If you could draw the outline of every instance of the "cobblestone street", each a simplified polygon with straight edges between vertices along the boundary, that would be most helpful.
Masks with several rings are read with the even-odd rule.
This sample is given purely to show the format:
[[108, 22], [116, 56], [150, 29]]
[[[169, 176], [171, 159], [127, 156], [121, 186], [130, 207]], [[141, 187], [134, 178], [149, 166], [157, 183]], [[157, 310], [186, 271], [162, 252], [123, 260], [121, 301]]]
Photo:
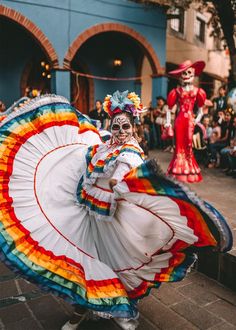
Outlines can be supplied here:
[[[139, 306], [141, 314], [138, 330], [192, 330], [196, 329], [209, 330], [225, 330], [236, 329], [236, 293], [214, 280], [194, 270], [181, 282], [170, 284], [163, 284], [159, 290], [152, 290], [150, 295], [141, 301]], [[59, 330], [72, 313], [73, 308], [62, 300], [41, 291], [35, 286], [15, 275], [0, 263], [0, 329], [11, 330], [21, 330], [25, 329], [36, 330], [40, 329], [51, 330]], [[190, 187], [197, 193], [218, 208], [227, 218], [235, 234], [236, 224], [235, 220], [236, 212], [235, 204], [236, 186], [234, 179], [227, 177], [218, 170], [203, 170], [204, 182]], [[100, 320], [98, 321], [84, 321], [81, 326], [81, 330], [116, 330], [120, 328], [110, 320]], [[171, 154], [151, 152], [151, 157], [156, 157], [165, 171], [170, 158]], [[230, 252], [233, 263], [235, 263], [236, 247]]]

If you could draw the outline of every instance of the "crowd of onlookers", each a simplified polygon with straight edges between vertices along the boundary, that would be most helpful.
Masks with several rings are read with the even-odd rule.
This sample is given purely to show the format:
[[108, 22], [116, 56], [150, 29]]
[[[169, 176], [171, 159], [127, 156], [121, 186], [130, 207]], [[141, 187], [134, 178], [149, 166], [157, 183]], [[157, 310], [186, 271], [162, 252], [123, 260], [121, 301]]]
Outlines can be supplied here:
[[193, 143], [193, 147], [199, 162], [201, 162], [209, 168], [220, 168], [225, 171], [227, 175], [231, 175], [236, 178], [236, 117], [234, 113], [233, 109], [228, 107], [228, 108], [222, 111], [216, 112], [215, 116], [207, 115], [203, 116], [201, 123], [197, 124], [195, 128], [196, 133], [194, 134], [199, 134], [201, 142], [200, 148]]
[[[210, 168], [215, 167], [220, 167], [225, 170], [227, 174], [234, 176], [236, 168], [235, 164], [236, 154], [236, 139], [235, 135], [236, 125], [236, 120], [234, 112], [232, 108], [228, 103], [226, 95], [226, 88], [221, 86], [218, 92], [218, 96], [211, 99], [207, 99], [203, 108], [203, 116], [201, 121], [195, 127], [193, 139], [193, 150], [198, 162]], [[147, 157], [149, 150], [158, 149], [172, 153], [174, 150], [174, 137], [168, 139], [164, 138], [163, 133], [166, 121], [168, 107], [165, 99], [161, 96], [156, 97], [156, 106], [148, 108], [135, 122], [136, 135], [138, 140]], [[102, 108], [102, 100], [97, 100], [95, 104], [95, 109], [89, 112], [89, 116], [93, 119], [99, 121], [102, 129], [107, 130], [109, 126], [109, 118]], [[171, 109], [171, 123], [173, 128], [175, 118], [178, 113], [177, 105]]]
[[[230, 105], [226, 95], [226, 88], [221, 86], [218, 92], [218, 96], [211, 99], [207, 99], [203, 108], [203, 116], [200, 122], [195, 125], [193, 140], [193, 151], [198, 162], [209, 168], [221, 168], [226, 174], [236, 178], [236, 115], [231, 104]], [[162, 140], [162, 133], [165, 126], [167, 107], [165, 99], [162, 97], [157, 97], [157, 103], [155, 108], [150, 107], [146, 113], [141, 118], [141, 125], [143, 129], [143, 139], [142, 143], [146, 146], [146, 153], [151, 149], [161, 149], [165, 151], [173, 152], [174, 148], [174, 138], [166, 140]], [[172, 126], [174, 126], [174, 119], [178, 112], [178, 109], [174, 107], [171, 111], [171, 118]]]
[[202, 150], [197, 150], [196, 146], [192, 145], [196, 148], [195, 153], [200, 155], [200, 161], [209, 168], [221, 168], [226, 174], [236, 178], [236, 114], [226, 95], [226, 87], [221, 86], [218, 92], [218, 96], [212, 99], [213, 107], [209, 108], [208, 113], [204, 115], [200, 123], [195, 128], [196, 134], [199, 134], [202, 142]]
[[[207, 99], [203, 108], [203, 116], [200, 122], [195, 125], [193, 140], [193, 151], [198, 162], [209, 168], [221, 168], [226, 174], [236, 178], [236, 115], [226, 96], [226, 88], [221, 86], [218, 92], [218, 96], [211, 99]], [[136, 136], [140, 144], [144, 151], [147, 157], [150, 149], [160, 149], [167, 152], [174, 152], [174, 137], [168, 139], [164, 138], [163, 133], [166, 121], [166, 116], [168, 108], [166, 101], [163, 97], [159, 96], [156, 99], [156, 107], [150, 107], [142, 113], [139, 119], [135, 121]], [[89, 116], [98, 123], [99, 128], [105, 131], [109, 129], [109, 116], [103, 111], [102, 101], [97, 100], [95, 104], [95, 109], [89, 112]], [[18, 109], [32, 98], [38, 96], [38, 92], [30, 89], [28, 95], [22, 98], [18, 103], [13, 105], [13, 111]], [[171, 109], [171, 122], [173, 128], [175, 117], [179, 112], [176, 106]], [[0, 112], [6, 112], [6, 108], [3, 102], [0, 100]], [[0, 117], [4, 119], [4, 115]]]

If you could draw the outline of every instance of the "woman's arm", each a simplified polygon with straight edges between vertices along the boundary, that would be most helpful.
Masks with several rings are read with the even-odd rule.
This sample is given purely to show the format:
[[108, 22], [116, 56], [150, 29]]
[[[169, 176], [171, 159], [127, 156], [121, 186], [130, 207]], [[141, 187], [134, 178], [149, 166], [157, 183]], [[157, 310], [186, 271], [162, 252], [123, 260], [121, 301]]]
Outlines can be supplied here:
[[111, 179], [109, 181], [109, 185], [112, 190], [113, 188], [118, 182], [122, 180], [125, 174], [129, 172], [131, 168], [130, 167], [127, 163], [119, 162], [117, 167], [113, 174]]

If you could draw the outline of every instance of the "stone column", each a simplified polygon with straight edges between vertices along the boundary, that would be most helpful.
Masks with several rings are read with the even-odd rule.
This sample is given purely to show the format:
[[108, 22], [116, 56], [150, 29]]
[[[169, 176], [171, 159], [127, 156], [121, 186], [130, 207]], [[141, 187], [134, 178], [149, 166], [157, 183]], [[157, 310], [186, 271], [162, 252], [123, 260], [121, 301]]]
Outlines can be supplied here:
[[62, 70], [52, 70], [51, 75], [51, 87], [52, 93], [66, 97], [70, 102], [71, 100], [70, 79], [70, 71]]

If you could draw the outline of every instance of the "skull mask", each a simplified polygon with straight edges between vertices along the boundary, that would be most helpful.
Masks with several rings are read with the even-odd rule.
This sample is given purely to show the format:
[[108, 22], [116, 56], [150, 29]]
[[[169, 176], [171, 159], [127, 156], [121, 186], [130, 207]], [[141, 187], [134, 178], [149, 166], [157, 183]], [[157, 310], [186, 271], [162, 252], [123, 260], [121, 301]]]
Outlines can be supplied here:
[[128, 142], [131, 138], [133, 134], [133, 128], [131, 123], [130, 120], [126, 114], [122, 113], [117, 115], [116, 115], [112, 121], [111, 128], [112, 137], [114, 142], [119, 144], [123, 144]]
[[182, 85], [192, 84], [195, 76], [195, 69], [191, 67], [181, 73], [180, 81]]

